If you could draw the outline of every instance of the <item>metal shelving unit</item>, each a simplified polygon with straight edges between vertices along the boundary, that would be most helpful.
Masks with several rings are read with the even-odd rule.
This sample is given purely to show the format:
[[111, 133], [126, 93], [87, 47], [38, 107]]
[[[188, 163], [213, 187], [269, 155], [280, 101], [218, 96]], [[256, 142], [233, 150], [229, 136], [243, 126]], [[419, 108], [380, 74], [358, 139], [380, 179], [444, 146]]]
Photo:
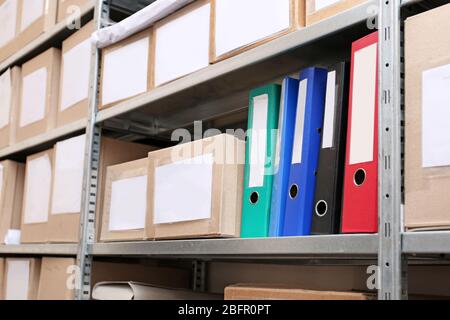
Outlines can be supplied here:
[[58, 256], [76, 256], [78, 244], [24, 244], [20, 245], [4, 245], [0, 246], [0, 255], [26, 255], [30, 256], [35, 255]]

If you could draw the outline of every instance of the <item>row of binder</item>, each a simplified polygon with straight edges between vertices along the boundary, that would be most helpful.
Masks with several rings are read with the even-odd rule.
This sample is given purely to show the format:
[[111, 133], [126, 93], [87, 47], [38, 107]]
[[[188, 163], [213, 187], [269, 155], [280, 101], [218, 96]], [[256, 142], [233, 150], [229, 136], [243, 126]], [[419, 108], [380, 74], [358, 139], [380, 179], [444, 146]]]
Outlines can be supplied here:
[[378, 33], [376, 32], [352, 43], [351, 64], [344, 62], [338, 63], [326, 69], [313, 67], [302, 70], [298, 79], [286, 77], [281, 86], [274, 84], [253, 90], [250, 95], [249, 112], [249, 130], [246, 153], [245, 179], [241, 236], [245, 238], [313, 235], [343, 233], [376, 233], [378, 228], [377, 185], [378, 166], [377, 111], [378, 106], [377, 77], [378, 64], [377, 51]]

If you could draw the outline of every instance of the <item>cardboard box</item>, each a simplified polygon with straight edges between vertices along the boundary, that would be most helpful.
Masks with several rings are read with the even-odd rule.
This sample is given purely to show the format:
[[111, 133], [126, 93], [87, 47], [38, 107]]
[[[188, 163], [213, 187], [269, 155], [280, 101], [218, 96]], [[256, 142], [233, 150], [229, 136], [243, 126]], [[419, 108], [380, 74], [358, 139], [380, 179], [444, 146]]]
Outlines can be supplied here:
[[17, 115], [19, 107], [20, 101], [21, 77], [21, 71], [20, 67], [14, 67], [5, 71], [0, 77], [0, 149], [14, 144], [15, 140], [17, 120]]
[[21, 103], [20, 104], [16, 138], [18, 142], [42, 134], [51, 130], [56, 127], [56, 118], [58, 99], [60, 69], [61, 55], [61, 51], [55, 48], [51, 48], [40, 55], [25, 63], [22, 67]]
[[25, 180], [24, 195], [22, 211], [21, 238], [21, 243], [46, 243], [48, 240], [48, 224], [51, 195], [53, 162], [53, 149], [46, 151], [27, 157], [25, 176]]
[[306, 25], [308, 26], [336, 15], [368, 1], [369, 0], [306, 0]]
[[253, 284], [237, 284], [225, 288], [225, 300], [376, 300], [376, 295], [372, 294], [353, 292], [321, 291], [305, 290], [294, 286]]
[[19, 43], [17, 37], [19, 31], [20, 25], [19, 8], [17, 0], [0, 0], [0, 21], [2, 21], [2, 27], [0, 30], [0, 63], [18, 50]]
[[37, 293], [39, 285], [39, 281], [41, 265], [41, 260], [36, 258], [7, 258], [5, 262], [4, 291], [5, 300], [37, 300]]
[[20, 230], [21, 224], [21, 214], [23, 198], [24, 185], [25, 167], [23, 164], [7, 160], [0, 163], [0, 244], [4, 244], [6, 235], [8, 234], [9, 230]]
[[238, 54], [272, 40], [295, 30], [305, 25], [305, 0], [268, 0], [264, 1], [256, 0], [249, 0], [245, 1], [237, 0], [211, 0], [212, 8], [211, 53], [210, 61], [214, 63]]
[[450, 199], [447, 194], [450, 187], [450, 137], [448, 129], [450, 125], [450, 114], [449, 110], [450, 93], [448, 89], [450, 84], [450, 39], [446, 37], [435, 37], [436, 25], [442, 30], [450, 29], [450, 5], [446, 5], [409, 18], [405, 21], [405, 84], [406, 88], [405, 129], [405, 225], [407, 229], [450, 229]]
[[76, 260], [73, 258], [53, 258], [46, 257], [42, 258], [40, 278], [37, 296], [38, 300], [74, 300], [74, 289], [69, 286], [75, 285], [70, 280], [70, 267], [76, 265]]
[[60, 22], [67, 18], [71, 17], [75, 14], [79, 14], [82, 10], [84, 8], [93, 3], [93, 0], [58, 0], [58, 5], [57, 22]]
[[4, 300], [4, 270], [5, 262], [3, 258], [0, 258], [0, 301], [3, 300]]
[[99, 109], [105, 109], [126, 100], [144, 93], [150, 90], [152, 86], [152, 72], [149, 71], [152, 63], [151, 51], [152, 41], [152, 29], [147, 29], [113, 45], [102, 50], [102, 62], [101, 85]]
[[90, 76], [91, 54], [91, 44], [90, 37], [94, 29], [94, 23], [91, 21], [70, 37], [63, 41], [62, 50], [61, 78], [60, 83], [59, 101], [57, 117], [57, 126], [59, 127], [81, 119], [87, 119], [89, 104], [89, 88]]
[[148, 181], [148, 200], [146, 226], [146, 237], [150, 239], [164, 239], [214, 237], [236, 237], [240, 235], [243, 183], [243, 167], [245, 155], [245, 142], [227, 134], [222, 134], [213, 137], [150, 153], [149, 158]]
[[107, 168], [104, 198], [104, 208], [102, 222], [101, 241], [143, 240], [145, 237], [145, 223], [147, 207], [147, 182], [148, 158], [138, 160], [114, 166], [111, 166]]
[[52, 189], [50, 211], [48, 222], [48, 241], [55, 243], [68, 243], [72, 242], [77, 243], [79, 240], [80, 219], [84, 169], [85, 159], [85, 149], [86, 135], [82, 135], [66, 140], [57, 143], [54, 148], [53, 156]]
[[153, 40], [155, 44], [153, 58], [154, 56], [154, 83], [156, 87], [189, 74], [206, 67], [209, 65], [210, 49], [210, 35], [211, 5], [209, 0], [198, 0], [155, 24]]
[[20, 19], [19, 34], [18, 38], [19, 40], [19, 48], [21, 48], [37, 38], [45, 32], [49, 31], [56, 23], [56, 17], [57, 13], [58, 1], [54, 0], [18, 0], [18, 10]]

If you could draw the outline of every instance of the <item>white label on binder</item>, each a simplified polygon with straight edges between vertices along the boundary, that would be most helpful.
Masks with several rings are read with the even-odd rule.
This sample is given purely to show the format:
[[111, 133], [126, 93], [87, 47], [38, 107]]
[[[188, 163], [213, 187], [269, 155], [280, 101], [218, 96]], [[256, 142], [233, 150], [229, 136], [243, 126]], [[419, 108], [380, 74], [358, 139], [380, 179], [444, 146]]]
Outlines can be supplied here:
[[323, 131], [322, 148], [331, 148], [333, 147], [335, 119], [336, 105], [336, 71], [332, 71], [328, 73], [326, 94], [325, 109], [324, 124]]
[[11, 95], [12, 90], [11, 85], [11, 72], [9, 68], [7, 71], [0, 76], [0, 129], [4, 128], [9, 124], [10, 120], [11, 102], [12, 102]]
[[300, 82], [299, 89], [298, 102], [297, 106], [295, 127], [294, 138], [293, 151], [292, 160], [292, 164], [300, 164], [302, 161], [303, 144], [304, 124], [306, 106], [306, 102], [308, 81], [309, 80], [305, 79]]
[[154, 211], [153, 220], [154, 224], [162, 224], [201, 220], [211, 218], [212, 203], [213, 173], [213, 165], [214, 159], [213, 154], [206, 154], [197, 157], [157, 167], [155, 171], [154, 192]]
[[341, 0], [315, 0], [315, 11], [317, 11], [329, 6], [333, 5], [339, 2]]
[[13, 40], [16, 35], [17, 8], [18, 0], [6, 0], [0, 7], [0, 19], [1, 23], [0, 34], [0, 48], [2, 47], [12, 40]]
[[90, 39], [87, 39], [66, 52], [63, 56], [62, 88], [61, 97], [61, 112], [84, 100], [88, 98], [89, 86], [90, 59], [91, 47]]
[[22, 100], [20, 116], [20, 127], [24, 127], [35, 122], [45, 119], [46, 107], [46, 93], [48, 72], [46, 66], [28, 75], [23, 78], [22, 89]]
[[215, 5], [215, 40], [216, 56], [220, 56], [244, 46], [252, 44], [289, 28], [291, 15], [290, 8], [291, 0], [285, 0], [216, 0]]
[[26, 182], [25, 191], [26, 193], [24, 201], [24, 224], [43, 223], [48, 221], [49, 206], [51, 189], [52, 173], [51, 162], [49, 156], [46, 155], [27, 162], [26, 169]]
[[21, 24], [21, 31], [23, 31], [30, 26], [42, 16], [45, 14], [45, 0], [23, 0], [24, 3], [22, 7]]
[[55, 165], [53, 184], [52, 207], [52, 215], [77, 213], [81, 211], [82, 184], [84, 163], [85, 145], [86, 135], [76, 137], [57, 143], [55, 150]]
[[107, 53], [105, 56], [103, 76], [102, 95], [102, 104], [105, 105], [125, 99], [146, 92], [148, 85], [149, 42], [149, 36]]
[[449, 64], [426, 70], [422, 74], [422, 166], [426, 168], [429, 167], [450, 166], [450, 70], [450, 64]]
[[0, 164], [0, 200], [2, 196], [3, 186], [3, 180], [4, 172], [4, 168], [2, 164]]
[[285, 107], [285, 98], [287, 81], [286, 79], [283, 83], [281, 95], [281, 97], [279, 115], [279, 120], [277, 134], [276, 148], [275, 159], [275, 173], [278, 172], [281, 154], [281, 147], [283, 130]]
[[352, 105], [352, 114], [350, 126], [351, 134], [350, 141], [350, 165], [374, 161], [374, 152], [375, 115], [376, 94], [377, 58], [377, 44], [373, 44], [358, 51], [354, 55], [354, 71], [352, 86], [353, 84]]
[[28, 298], [29, 285], [30, 269], [30, 260], [7, 260], [7, 270], [6, 281], [5, 300], [27, 300]]
[[210, 4], [208, 3], [202, 6], [158, 27], [156, 30], [155, 65], [155, 85], [158, 86], [162, 84], [176, 79], [206, 67], [209, 65], [210, 32]]
[[145, 228], [145, 220], [147, 208], [147, 175], [144, 175], [115, 181], [112, 182], [111, 199], [109, 218], [109, 231], [115, 231], [136, 230]]
[[262, 187], [264, 184], [267, 147], [267, 130], [269, 99], [268, 93], [258, 96], [253, 98], [253, 111], [252, 122], [253, 126], [251, 130], [250, 153], [249, 186], [250, 188], [257, 187]]

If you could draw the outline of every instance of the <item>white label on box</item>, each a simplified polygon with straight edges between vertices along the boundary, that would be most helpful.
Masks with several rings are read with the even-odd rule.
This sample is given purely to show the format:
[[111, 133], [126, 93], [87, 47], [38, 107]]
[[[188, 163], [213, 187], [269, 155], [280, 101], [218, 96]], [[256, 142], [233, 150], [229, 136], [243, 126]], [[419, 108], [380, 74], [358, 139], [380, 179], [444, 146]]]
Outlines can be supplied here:
[[315, 0], [315, 11], [317, 11], [329, 6], [333, 5], [339, 2], [341, 0]]
[[4, 241], [5, 245], [20, 245], [21, 234], [21, 230], [11, 229], [9, 229], [6, 234], [5, 237]]
[[4, 128], [10, 123], [11, 105], [12, 101], [11, 96], [12, 92], [11, 83], [12, 85], [11, 78], [11, 72], [9, 68], [7, 71], [0, 76], [0, 129]]
[[278, 127], [277, 134], [275, 157], [275, 164], [274, 168], [276, 173], [278, 172], [281, 155], [281, 147], [283, 131], [284, 120], [285, 112], [285, 101], [286, 87], [289, 81], [285, 79], [283, 82], [282, 87], [280, 104], [279, 115]]
[[215, 8], [215, 40], [216, 56], [220, 56], [239, 48], [257, 42], [289, 28], [291, 23], [290, 0], [216, 0]]
[[147, 37], [107, 53], [104, 58], [104, 64], [102, 92], [102, 104], [105, 105], [125, 99], [146, 92], [148, 87], [148, 75], [149, 49], [150, 39]]
[[30, 260], [7, 260], [7, 270], [6, 281], [5, 300], [27, 300], [28, 298], [29, 285], [30, 269]]
[[61, 97], [61, 112], [88, 98], [89, 90], [90, 62], [91, 44], [90, 39], [87, 39], [66, 52], [63, 56], [62, 88]]
[[266, 93], [262, 95], [253, 98], [253, 107], [252, 124], [250, 144], [249, 182], [249, 188], [258, 187], [262, 187], [264, 184], [267, 147], [267, 129], [269, 101], [269, 97]]
[[448, 64], [431, 69], [425, 70], [422, 74], [422, 154], [422, 165], [424, 168], [446, 166], [450, 166], [450, 64]]
[[20, 118], [20, 122], [19, 124], [21, 128], [44, 119], [46, 111], [46, 93], [48, 72], [46, 66], [24, 77], [22, 85], [22, 94]]
[[303, 142], [304, 128], [304, 124], [306, 108], [306, 102], [308, 86], [308, 81], [309, 80], [305, 79], [300, 81], [297, 107], [296, 116], [294, 136], [292, 160], [292, 164], [299, 164], [302, 162]]
[[111, 200], [109, 216], [109, 231], [120, 231], [144, 229], [145, 225], [147, 206], [147, 175], [134, 177], [115, 181], [112, 182]]
[[62, 214], [79, 213], [81, 209], [82, 186], [83, 176], [85, 145], [86, 136], [82, 135], [74, 138], [57, 143], [55, 149], [55, 166], [53, 183], [52, 206], [51, 212], [53, 215]]
[[354, 71], [352, 85], [353, 85], [352, 104], [352, 113], [350, 127], [351, 132], [350, 143], [350, 165], [369, 162], [373, 161], [374, 155], [375, 113], [375, 105], [377, 102], [376, 92], [377, 64], [377, 44], [374, 44], [359, 50], [354, 54]]
[[322, 148], [331, 148], [333, 147], [335, 119], [336, 105], [336, 71], [332, 71], [328, 73], [326, 95], [325, 107], [324, 124], [323, 131]]
[[45, 0], [23, 0], [24, 3], [22, 7], [21, 24], [21, 31], [23, 31], [30, 26], [41, 17], [45, 14]]
[[155, 172], [154, 191], [154, 213], [153, 220], [154, 224], [162, 224], [201, 220], [211, 218], [212, 203], [213, 173], [213, 163], [214, 159], [213, 154], [207, 154], [187, 160], [176, 162], [156, 168]]
[[173, 20], [162, 25], [156, 29], [155, 72], [155, 85], [158, 86], [164, 83], [168, 82], [206, 67], [209, 65], [210, 29], [210, 4], [208, 3]]
[[0, 165], [0, 200], [1, 200], [3, 188], [3, 183], [4, 185], [3, 181], [4, 173], [4, 167], [1, 163]]
[[51, 161], [48, 155], [44, 155], [44, 156], [28, 161], [26, 167], [26, 182], [25, 191], [26, 193], [24, 201], [24, 215], [23, 219], [25, 224], [44, 223], [48, 221], [49, 206], [51, 189], [52, 174]]
[[15, 38], [16, 34], [17, 11], [17, 7], [18, 1], [16, 0], [6, 0], [0, 7], [0, 19], [1, 23], [0, 34], [0, 49], [9, 42]]

